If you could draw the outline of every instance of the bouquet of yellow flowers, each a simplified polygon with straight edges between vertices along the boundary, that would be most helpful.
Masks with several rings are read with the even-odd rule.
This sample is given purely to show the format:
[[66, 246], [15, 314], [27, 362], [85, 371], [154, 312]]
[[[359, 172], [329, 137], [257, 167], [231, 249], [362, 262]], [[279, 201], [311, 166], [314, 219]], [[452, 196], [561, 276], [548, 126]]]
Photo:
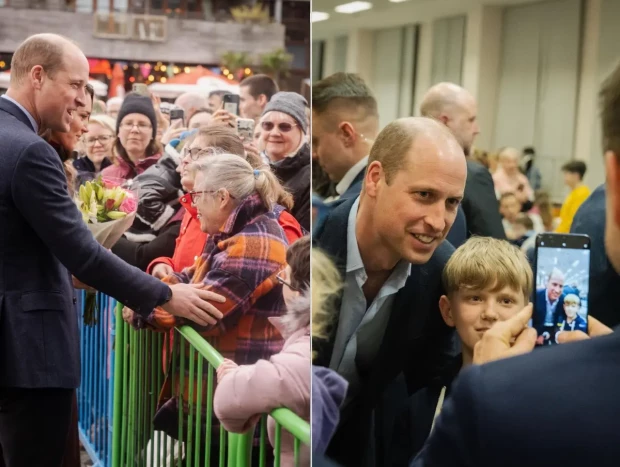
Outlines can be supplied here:
[[[75, 201], [84, 221], [96, 240], [105, 248], [110, 249], [132, 225], [137, 212], [138, 198], [136, 190], [123, 187], [124, 181], [107, 178], [98, 177], [79, 186], [75, 193]], [[93, 325], [97, 323], [98, 310], [95, 293], [87, 291], [84, 313], [84, 325]]]

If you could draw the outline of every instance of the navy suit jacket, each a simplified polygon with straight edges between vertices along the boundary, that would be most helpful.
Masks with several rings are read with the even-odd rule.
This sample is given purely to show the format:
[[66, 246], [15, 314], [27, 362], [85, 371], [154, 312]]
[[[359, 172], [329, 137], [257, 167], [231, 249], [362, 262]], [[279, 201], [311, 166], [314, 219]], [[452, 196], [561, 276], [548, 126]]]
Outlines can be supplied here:
[[617, 306], [617, 299], [614, 293], [608, 293], [613, 290], [620, 290], [620, 276], [613, 268], [608, 259], [605, 249], [604, 238], [606, 218], [605, 207], [606, 202], [605, 185], [601, 185], [592, 192], [590, 196], [579, 208], [574, 217], [571, 227], [571, 233], [587, 234], [591, 238], [590, 277], [590, 285], [588, 301], [588, 314], [593, 316], [608, 326], [613, 327], [620, 324], [620, 311]]
[[538, 349], [526, 355], [468, 368], [459, 377], [436, 422], [434, 430], [420, 455], [411, 463], [411, 467], [497, 467], [582, 467], [586, 466], [613, 467], [620, 465], [620, 401], [618, 394], [620, 375], [620, 335], [616, 332], [611, 335], [574, 343]]
[[346, 199], [357, 198], [360, 194], [365, 176], [366, 170], [366, 166], [354, 179], [350, 185], [347, 189], [338, 199]]
[[72, 286], [71, 273], [84, 282], [113, 297], [142, 314], [149, 314], [156, 305], [163, 303], [168, 293], [168, 286], [128, 265], [99, 245], [85, 225], [77, 208], [68, 193], [65, 173], [60, 158], [53, 148], [36, 135], [27, 117], [16, 105], [4, 98], [0, 98], [0, 238], [0, 387], [46, 387], [76, 388], [80, 380], [80, 353], [75, 292]]
[[464, 198], [462, 204], [467, 222], [467, 227], [469, 235], [488, 236], [499, 239], [506, 239], [501, 217], [499, 210], [499, 204], [495, 192], [494, 183], [491, 175], [488, 169], [478, 162], [473, 161], [467, 158], [467, 180], [465, 188]]
[[[429, 262], [423, 265], [412, 265], [411, 273], [404, 287], [396, 294], [386, 331], [373, 368], [360, 375], [362, 382], [361, 392], [342, 410], [340, 423], [327, 451], [329, 457], [346, 466], [362, 466], [365, 450], [371, 441], [372, 413], [386, 388], [400, 373], [404, 373], [410, 393], [429, 384], [441, 375], [446, 365], [451, 363], [454, 350], [454, 330], [446, 325], [440, 315], [438, 303], [443, 291], [441, 280], [442, 271], [454, 249], [450, 243], [444, 241], [436, 250]], [[347, 250], [347, 231], [348, 215], [356, 199], [338, 200], [332, 210], [314, 232], [314, 243], [331, 257], [344, 279], [346, 272]], [[313, 340], [313, 348], [317, 353], [314, 364], [328, 367], [330, 362], [337, 331], [342, 295], [336, 301], [330, 336], [327, 341]]]
[[[546, 298], [547, 292], [546, 288], [535, 291], [535, 297], [534, 310], [532, 318], [532, 327], [536, 328], [537, 332], [540, 334], [543, 328], [546, 314], [547, 304]], [[554, 325], [556, 324], [559, 316], [562, 316], [564, 303], [564, 295], [560, 295], [555, 310], [553, 321]]]

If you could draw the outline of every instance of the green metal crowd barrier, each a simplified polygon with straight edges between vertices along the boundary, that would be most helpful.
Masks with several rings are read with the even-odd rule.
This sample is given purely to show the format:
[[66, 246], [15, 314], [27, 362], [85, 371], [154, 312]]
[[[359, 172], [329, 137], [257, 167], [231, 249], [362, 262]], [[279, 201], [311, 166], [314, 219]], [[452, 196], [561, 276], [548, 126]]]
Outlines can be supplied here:
[[[172, 352], [172, 362], [179, 362], [178, 370], [182, 376], [188, 369], [189, 379], [179, 378], [178, 425], [178, 435], [174, 439], [155, 429], [153, 420], [156, 412], [159, 393], [165, 380], [163, 350], [165, 345], [169, 351], [169, 339], [165, 334], [146, 330], [137, 331], [122, 320], [122, 305], [117, 303], [115, 336], [112, 452], [111, 467], [200, 467], [212, 465], [222, 467], [263, 467], [272, 464], [268, 461], [272, 448], [267, 438], [267, 414], [263, 415], [258, 426], [260, 442], [254, 447], [255, 430], [243, 434], [227, 433], [216, 421], [213, 412], [213, 396], [216, 379], [215, 371], [223, 360], [222, 356], [191, 327], [185, 326], [175, 329]], [[300, 452], [302, 444], [310, 445], [310, 425], [287, 408], [278, 408], [270, 414], [276, 422], [275, 445], [273, 449], [273, 466], [280, 467], [281, 431], [286, 430], [293, 435], [295, 466], [300, 465]], [[207, 391], [203, 401], [203, 372], [206, 371]], [[183, 400], [184, 388], [186, 381], [188, 385], [187, 400]], [[214, 440], [213, 428], [219, 436]], [[172, 365], [170, 371], [176, 371], [176, 365]], [[185, 355], [187, 347], [189, 355]]]

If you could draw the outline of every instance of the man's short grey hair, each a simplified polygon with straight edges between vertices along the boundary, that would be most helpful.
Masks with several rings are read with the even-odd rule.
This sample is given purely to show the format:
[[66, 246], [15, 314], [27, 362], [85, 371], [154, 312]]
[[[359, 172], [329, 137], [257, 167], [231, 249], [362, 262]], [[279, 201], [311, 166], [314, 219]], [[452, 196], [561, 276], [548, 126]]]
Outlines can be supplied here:
[[565, 274], [559, 269], [555, 267], [554, 267], [548, 277], [548, 283], [554, 277], [560, 278], [563, 280], [565, 280]]
[[312, 88], [312, 110], [317, 113], [324, 113], [332, 104], [337, 104], [349, 107], [356, 110], [363, 110], [365, 114], [364, 117], [371, 116], [378, 117], [377, 102], [371, 90], [359, 75], [352, 73], [339, 72], [329, 76], [315, 83]]
[[29, 37], [18, 47], [13, 56], [11, 62], [11, 72], [10, 81], [12, 86], [19, 86], [28, 75], [33, 67], [38, 65], [42, 67], [46, 74], [53, 79], [56, 73], [64, 68], [64, 54], [67, 46], [72, 44], [76, 45], [74, 42], [62, 36], [54, 34], [38, 34]]

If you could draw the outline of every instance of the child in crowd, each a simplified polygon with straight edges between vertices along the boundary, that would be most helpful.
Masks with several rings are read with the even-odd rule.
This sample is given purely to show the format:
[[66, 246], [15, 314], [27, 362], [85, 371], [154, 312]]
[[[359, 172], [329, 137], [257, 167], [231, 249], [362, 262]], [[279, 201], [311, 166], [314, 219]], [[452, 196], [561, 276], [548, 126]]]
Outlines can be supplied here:
[[581, 307], [581, 301], [578, 295], [570, 293], [565, 296], [563, 308], [564, 310], [564, 314], [560, 316], [558, 324], [558, 333], [556, 333], [556, 339], [561, 331], [581, 331], [587, 334], [587, 322], [578, 313]]
[[555, 232], [562, 233], [569, 233], [574, 216], [580, 206], [590, 195], [590, 191], [588, 187], [582, 183], [586, 170], [586, 164], [582, 161], [571, 161], [563, 165], [562, 169], [565, 184], [571, 189], [563, 204], [560, 213], [560, 223]]
[[[329, 368], [313, 365], [312, 370], [312, 451], [314, 455], [324, 454], [337, 428], [340, 418], [340, 408], [345, 399], [348, 383], [343, 377]], [[312, 338], [318, 342], [327, 340], [334, 313], [337, 307], [334, 301], [341, 289], [341, 283], [340, 274], [331, 260], [321, 251], [314, 249], [312, 253]]]
[[[516, 241], [520, 239], [522, 235], [519, 235], [521, 229], [517, 226], [515, 224], [521, 212], [522, 206], [517, 197], [517, 196], [512, 193], [504, 193], [500, 198], [500, 212], [503, 218], [503, 224], [508, 241]], [[532, 222], [534, 232], [539, 233], [544, 231], [544, 226], [539, 215], [535, 214], [528, 214]]]
[[[281, 352], [272, 356], [269, 360], [260, 360], [254, 364], [239, 366], [231, 360], [225, 359], [217, 369], [218, 384], [214, 397], [214, 409], [216, 416], [228, 431], [239, 433], [247, 432], [260, 418], [261, 414], [270, 412], [279, 407], [287, 407], [305, 420], [310, 422], [310, 378], [311, 352], [310, 329], [310, 238], [306, 236], [293, 243], [287, 251], [287, 267], [276, 277], [283, 286], [283, 296], [288, 312], [282, 317], [268, 319], [286, 340]], [[282, 435], [281, 466], [294, 466], [294, 444], [292, 435], [283, 430]], [[302, 446], [300, 466], [309, 466], [309, 447]], [[269, 417], [268, 425], [270, 442], [275, 445], [275, 421]]]
[[[442, 316], [448, 326], [455, 327], [462, 344], [462, 353], [453, 376], [462, 368], [472, 364], [474, 347], [486, 331], [499, 321], [504, 321], [512, 317], [526, 306], [532, 293], [533, 283], [533, 273], [525, 255], [519, 249], [505, 241], [486, 237], [473, 237], [456, 250], [446, 265], [442, 275], [445, 293], [440, 299], [439, 305]], [[449, 392], [451, 380], [440, 391], [435, 417], [441, 409], [445, 395]]]
[[513, 232], [515, 236], [513, 243], [517, 246], [521, 247], [527, 239], [531, 237], [536, 234], [533, 222], [531, 218], [528, 214], [523, 213], [519, 213], [516, 218], [512, 226]]

